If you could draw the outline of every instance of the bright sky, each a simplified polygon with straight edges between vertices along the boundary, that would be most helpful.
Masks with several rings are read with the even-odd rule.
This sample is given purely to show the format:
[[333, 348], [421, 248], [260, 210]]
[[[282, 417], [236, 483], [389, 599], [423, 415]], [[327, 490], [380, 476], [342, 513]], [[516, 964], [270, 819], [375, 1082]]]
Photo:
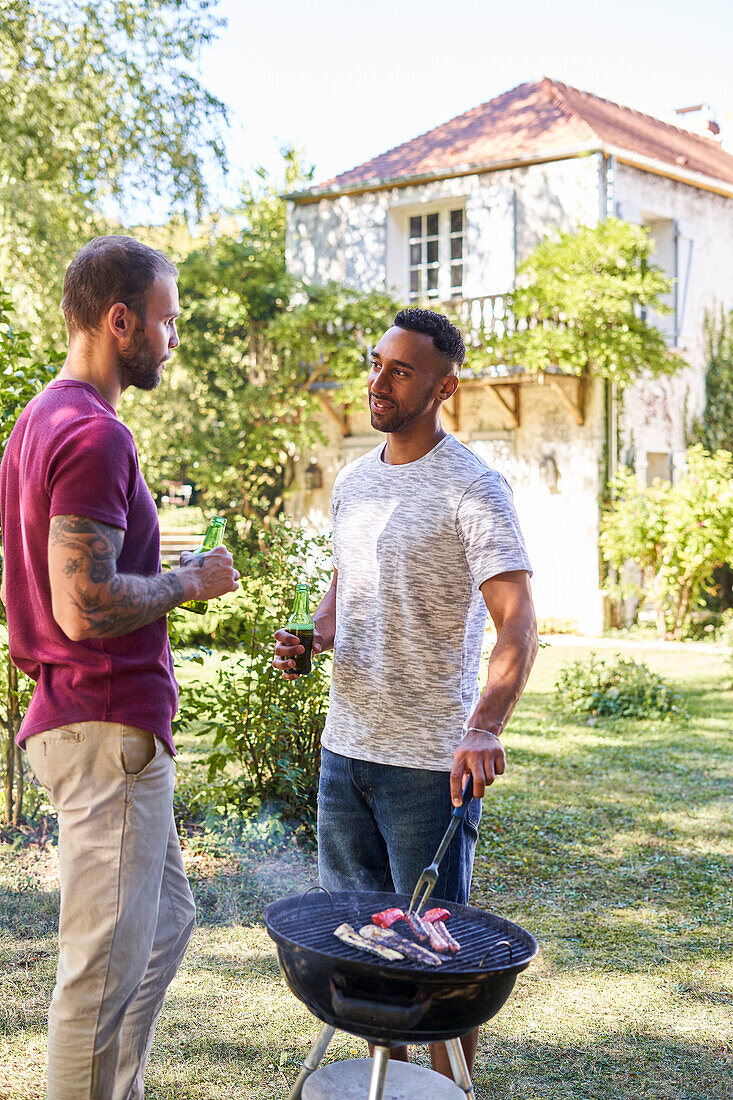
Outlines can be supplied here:
[[260, 164], [277, 173], [280, 147], [289, 143], [303, 147], [320, 181], [348, 169], [523, 82], [544, 75], [664, 118], [675, 108], [707, 101], [717, 112], [719, 120], [733, 135], [733, 2], [727, 0], [623, 0], [603, 4], [588, 0], [442, 0], [371, 0], [363, 4], [335, 0], [220, 0], [217, 11], [229, 21], [218, 42], [203, 52], [203, 81], [231, 110], [228, 152], [232, 165], [244, 171]]

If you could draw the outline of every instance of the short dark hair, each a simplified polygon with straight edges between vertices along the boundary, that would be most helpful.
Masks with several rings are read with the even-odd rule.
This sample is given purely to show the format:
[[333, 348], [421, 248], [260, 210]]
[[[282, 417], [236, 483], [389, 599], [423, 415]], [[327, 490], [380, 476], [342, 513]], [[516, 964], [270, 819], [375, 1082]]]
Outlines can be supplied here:
[[466, 349], [461, 333], [444, 315], [427, 309], [408, 308], [399, 311], [394, 318], [393, 325], [412, 331], [430, 335], [437, 350], [459, 368], [465, 359]]
[[149, 292], [158, 275], [169, 275], [175, 278], [178, 274], [176, 266], [162, 253], [134, 238], [120, 235], [109, 235], [95, 238], [80, 249], [66, 270], [61, 305], [69, 334], [79, 331], [93, 333], [97, 328], [105, 312], [116, 302], [122, 302], [144, 323]]

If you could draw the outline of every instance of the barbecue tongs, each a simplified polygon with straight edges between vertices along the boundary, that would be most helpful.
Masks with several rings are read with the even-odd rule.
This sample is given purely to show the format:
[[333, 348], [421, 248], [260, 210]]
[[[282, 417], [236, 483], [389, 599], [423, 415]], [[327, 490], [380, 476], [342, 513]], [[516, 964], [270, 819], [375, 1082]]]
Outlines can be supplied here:
[[[438, 867], [459, 824], [464, 818], [473, 796], [473, 778], [470, 774], [463, 791], [462, 805], [453, 809], [450, 823], [438, 848], [432, 863], [422, 871], [413, 893], [408, 912], [413, 912], [418, 915], [430, 896], [438, 880]], [[416, 907], [416, 902], [422, 890], [425, 891]]]

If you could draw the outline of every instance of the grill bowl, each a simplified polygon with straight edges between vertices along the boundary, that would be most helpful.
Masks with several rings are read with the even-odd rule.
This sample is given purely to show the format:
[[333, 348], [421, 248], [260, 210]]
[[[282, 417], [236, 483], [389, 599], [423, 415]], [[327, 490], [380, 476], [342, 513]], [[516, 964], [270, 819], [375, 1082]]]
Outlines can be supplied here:
[[422, 1043], [448, 1039], [465, 1034], [497, 1013], [510, 995], [518, 973], [526, 968], [539, 949], [533, 937], [521, 927], [494, 914], [449, 902], [431, 901], [431, 905], [444, 904], [451, 912], [449, 926], [462, 950], [434, 969], [411, 960], [388, 962], [345, 945], [332, 934], [335, 928], [346, 920], [357, 929], [370, 921], [373, 913], [396, 906], [404, 909], [409, 906], [410, 896], [385, 893], [332, 893], [320, 892], [288, 897], [268, 906], [264, 915], [265, 926], [277, 946], [278, 961], [288, 987], [319, 1019], [342, 1030], [382, 1044]]

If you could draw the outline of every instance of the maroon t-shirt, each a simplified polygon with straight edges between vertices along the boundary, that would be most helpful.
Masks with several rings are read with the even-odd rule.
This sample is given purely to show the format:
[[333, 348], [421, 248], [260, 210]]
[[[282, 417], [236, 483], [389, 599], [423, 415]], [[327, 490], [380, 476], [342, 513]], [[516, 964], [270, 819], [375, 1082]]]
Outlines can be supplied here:
[[0, 520], [2, 527], [10, 653], [15, 664], [37, 683], [18, 737], [19, 744], [35, 733], [81, 721], [121, 722], [156, 734], [172, 751], [171, 722], [177, 707], [177, 691], [165, 617], [120, 637], [70, 641], [53, 618], [48, 565], [49, 518], [56, 515], [76, 515], [101, 521], [126, 531], [117, 567], [119, 573], [147, 576], [161, 573], [159, 525], [154, 501], [140, 472], [133, 437], [112, 408], [90, 384], [55, 379], [27, 405], [14, 427], [0, 466]]

